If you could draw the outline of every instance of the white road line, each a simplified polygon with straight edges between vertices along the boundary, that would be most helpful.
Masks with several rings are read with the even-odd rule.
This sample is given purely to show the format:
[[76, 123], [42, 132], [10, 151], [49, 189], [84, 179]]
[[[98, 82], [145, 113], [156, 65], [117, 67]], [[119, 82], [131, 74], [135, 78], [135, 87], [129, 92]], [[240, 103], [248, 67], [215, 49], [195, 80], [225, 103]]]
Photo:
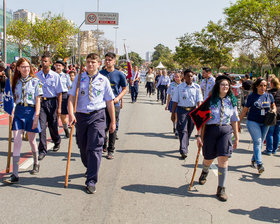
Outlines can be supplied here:
[[[27, 159], [19, 166], [19, 169], [24, 170], [28, 169], [33, 163], [33, 159], [32, 157]], [[49, 143], [47, 146], [47, 150], [48, 150], [52, 149], [54, 145], [53, 143]]]
[[[213, 172], [215, 176], [218, 176], [218, 168], [213, 162], [210, 167], [210, 168]], [[201, 156], [202, 154], [202, 149], [200, 152]]]

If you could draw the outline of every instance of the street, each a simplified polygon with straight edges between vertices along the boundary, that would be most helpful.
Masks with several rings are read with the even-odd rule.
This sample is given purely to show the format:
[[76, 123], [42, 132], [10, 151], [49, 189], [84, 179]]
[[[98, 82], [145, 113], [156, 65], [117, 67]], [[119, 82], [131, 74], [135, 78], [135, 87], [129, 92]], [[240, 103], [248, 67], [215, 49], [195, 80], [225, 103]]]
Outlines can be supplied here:
[[[1, 200], [0, 223], [91, 223], [204, 223], [208, 224], [231, 223], [280, 223], [280, 213], [279, 196], [280, 178], [279, 174], [280, 162], [280, 155], [279, 151], [275, 156], [263, 156], [265, 172], [259, 176], [256, 169], [250, 167], [253, 146], [250, 142], [250, 136], [244, 124], [240, 138], [240, 143], [229, 161], [229, 171], [226, 182], [226, 191], [229, 197], [227, 202], [219, 202], [215, 196], [218, 182], [216, 166], [212, 167], [205, 185], [199, 185], [198, 181], [201, 171], [202, 155], [199, 163], [193, 189], [188, 192], [188, 187], [192, 176], [197, 150], [194, 130], [190, 143], [188, 156], [184, 161], [179, 158], [179, 140], [175, 138], [169, 112], [165, 111], [163, 106], [156, 99], [156, 94], [149, 98], [146, 94], [142, 83], [137, 102], [132, 104], [128, 92], [124, 99], [124, 107], [121, 111], [119, 128], [115, 159], [107, 160], [103, 154], [97, 187], [97, 191], [94, 195], [90, 195], [85, 192], [85, 169], [82, 164], [74, 136], [72, 144], [72, 157], [70, 165], [69, 187], [64, 189], [64, 182], [67, 157], [68, 141], [61, 130], [62, 142], [61, 148], [57, 153], [50, 150], [40, 165], [40, 173], [35, 176], [30, 175], [29, 171], [32, 167], [32, 160], [27, 158], [20, 166], [19, 176], [20, 180], [19, 184], [11, 185], [0, 183]], [[0, 115], [0, 160], [1, 178], [6, 165], [8, 142], [8, 135], [7, 116]], [[22, 152], [26, 158], [30, 150], [28, 142], [23, 142]], [[53, 144], [49, 143], [49, 149]]]

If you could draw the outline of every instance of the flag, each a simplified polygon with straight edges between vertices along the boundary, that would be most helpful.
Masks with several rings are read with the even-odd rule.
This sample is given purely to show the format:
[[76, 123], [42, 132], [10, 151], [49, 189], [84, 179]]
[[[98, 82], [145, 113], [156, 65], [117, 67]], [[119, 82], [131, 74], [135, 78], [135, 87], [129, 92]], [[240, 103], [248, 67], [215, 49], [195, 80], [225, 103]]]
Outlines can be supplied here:
[[14, 104], [13, 95], [12, 91], [9, 77], [8, 77], [5, 84], [5, 88], [4, 103], [4, 111], [11, 115], [12, 115], [13, 108]]
[[130, 61], [127, 50], [125, 43], [124, 45], [124, 49], [126, 54], [127, 64], [127, 70], [128, 72], [127, 79], [131, 79], [132, 77], [132, 70]]
[[189, 116], [190, 115], [198, 131], [199, 131], [202, 126], [210, 119], [212, 118], [211, 114], [210, 105], [210, 100], [211, 96], [209, 96], [200, 106], [191, 112], [190, 112]]

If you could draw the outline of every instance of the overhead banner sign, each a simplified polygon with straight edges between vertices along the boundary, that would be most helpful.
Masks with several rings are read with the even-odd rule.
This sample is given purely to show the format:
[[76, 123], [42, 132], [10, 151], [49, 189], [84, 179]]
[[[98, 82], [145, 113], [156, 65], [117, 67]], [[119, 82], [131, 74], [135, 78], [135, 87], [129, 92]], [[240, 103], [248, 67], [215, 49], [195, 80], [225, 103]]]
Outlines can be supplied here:
[[119, 19], [119, 13], [101, 12], [86, 12], [85, 15], [85, 24], [88, 25], [118, 25]]

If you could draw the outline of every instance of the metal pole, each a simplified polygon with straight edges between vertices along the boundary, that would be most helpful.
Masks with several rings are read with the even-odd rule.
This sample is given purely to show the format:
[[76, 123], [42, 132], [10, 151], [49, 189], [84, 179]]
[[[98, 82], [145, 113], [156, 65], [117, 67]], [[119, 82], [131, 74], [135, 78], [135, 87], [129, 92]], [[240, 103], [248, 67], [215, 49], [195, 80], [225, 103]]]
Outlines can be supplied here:
[[[97, 11], [99, 14], [99, 0], [97, 0]], [[97, 29], [98, 31], [99, 27], [97, 24]]]
[[120, 27], [113, 27], [115, 30], [115, 50], [114, 51], [116, 55], [117, 53], [117, 29]]
[[6, 0], [3, 0], [3, 60], [5, 64], [7, 61], [6, 45]]
[[78, 29], [79, 29], [78, 36], [78, 56], [79, 66], [81, 66], [81, 62], [80, 47], [80, 30], [81, 26], [85, 23], [85, 20], [84, 20], [81, 25], [80, 25]]

